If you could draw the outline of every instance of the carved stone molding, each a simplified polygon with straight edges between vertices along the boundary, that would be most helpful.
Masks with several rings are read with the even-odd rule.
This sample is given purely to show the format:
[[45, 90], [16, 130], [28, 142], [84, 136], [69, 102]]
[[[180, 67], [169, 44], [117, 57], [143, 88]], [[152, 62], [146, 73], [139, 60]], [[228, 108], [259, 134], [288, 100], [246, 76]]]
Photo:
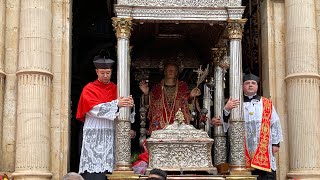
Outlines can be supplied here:
[[123, 18], [113, 17], [112, 20], [112, 24], [116, 33], [116, 37], [118, 38], [122, 38], [129, 39], [131, 35], [132, 25], [132, 18], [130, 17]]
[[201, 8], [197, 7], [176, 7], [170, 6], [154, 7], [132, 6], [123, 5], [115, 4], [115, 12], [117, 17], [131, 17], [136, 20], [140, 20], [145, 21], [150, 20], [154, 21], [169, 20], [178, 22], [179, 21], [193, 21], [191, 22], [200, 21], [224, 21], [231, 17], [235, 19], [240, 19], [244, 11], [244, 7], [240, 6], [238, 7], [234, 7], [228, 10], [224, 8], [218, 7], [220, 8], [214, 7], [205, 7]]
[[50, 72], [45, 70], [37, 69], [29, 69], [25, 70], [20, 70], [16, 72], [17, 77], [18, 76], [26, 74], [28, 75], [35, 74], [46, 76], [50, 78], [51, 80], [53, 77], [53, 73]]
[[285, 78], [286, 81], [293, 79], [300, 79], [304, 78], [309, 79], [307, 78], [319, 79], [320, 81], [320, 75], [316, 73], [292, 73], [288, 75]]
[[228, 22], [228, 26], [227, 27], [228, 31], [229, 39], [242, 39], [242, 37], [244, 25], [247, 20], [248, 19], [228, 19], [227, 22]]

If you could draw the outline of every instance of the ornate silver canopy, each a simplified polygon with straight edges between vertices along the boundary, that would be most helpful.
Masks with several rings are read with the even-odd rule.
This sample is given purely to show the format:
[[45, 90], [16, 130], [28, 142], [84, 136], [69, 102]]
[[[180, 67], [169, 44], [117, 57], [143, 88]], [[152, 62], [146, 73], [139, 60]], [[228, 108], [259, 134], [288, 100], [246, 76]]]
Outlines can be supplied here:
[[151, 20], [180, 21], [224, 21], [229, 18], [232, 19], [241, 19], [245, 8], [241, 6], [241, 0], [199, 0], [195, 1], [193, 0], [152, 0], [119, 0], [115, 6], [115, 12], [117, 17], [131, 17], [135, 20], [149, 21]]

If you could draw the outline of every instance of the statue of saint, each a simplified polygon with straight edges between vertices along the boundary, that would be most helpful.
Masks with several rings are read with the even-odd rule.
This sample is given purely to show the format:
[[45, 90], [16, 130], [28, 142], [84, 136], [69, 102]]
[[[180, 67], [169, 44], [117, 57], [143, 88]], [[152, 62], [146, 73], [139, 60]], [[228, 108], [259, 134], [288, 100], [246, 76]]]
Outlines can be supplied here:
[[149, 92], [149, 87], [147, 81], [141, 81], [139, 85], [140, 89], [143, 91], [144, 95], [149, 95], [149, 107], [148, 118], [150, 122], [149, 125], [149, 133], [155, 130], [162, 129], [167, 125], [172, 124], [176, 113], [180, 107], [184, 117], [184, 123], [189, 124], [191, 119], [191, 115], [188, 106], [188, 100], [198, 96], [202, 93], [199, 88], [194, 88], [190, 91], [186, 83], [177, 79], [179, 70], [178, 65], [169, 63], [165, 65], [164, 70], [164, 79], [162, 80], [152, 88], [150, 95]]

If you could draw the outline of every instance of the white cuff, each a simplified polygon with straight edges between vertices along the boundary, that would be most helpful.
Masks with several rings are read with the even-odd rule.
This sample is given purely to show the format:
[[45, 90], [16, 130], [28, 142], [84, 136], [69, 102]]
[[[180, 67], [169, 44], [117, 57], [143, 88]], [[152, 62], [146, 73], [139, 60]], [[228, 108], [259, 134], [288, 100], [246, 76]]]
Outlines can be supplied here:
[[227, 111], [224, 107], [223, 110], [225, 116], [229, 116], [230, 112], [231, 111]]

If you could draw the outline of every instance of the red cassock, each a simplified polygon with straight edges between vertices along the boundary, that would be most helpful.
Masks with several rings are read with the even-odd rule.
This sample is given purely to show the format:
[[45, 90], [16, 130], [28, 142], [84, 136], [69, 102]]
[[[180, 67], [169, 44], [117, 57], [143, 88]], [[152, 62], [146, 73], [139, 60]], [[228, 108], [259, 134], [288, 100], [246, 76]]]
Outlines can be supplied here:
[[95, 81], [88, 84], [84, 87], [79, 100], [77, 112], [76, 117], [79, 120], [84, 122], [86, 113], [88, 112], [95, 106], [102, 103], [110, 102], [117, 99], [117, 86], [112, 82], [107, 83], [109, 84], [105, 84], [99, 81], [100, 80], [95, 80]]

